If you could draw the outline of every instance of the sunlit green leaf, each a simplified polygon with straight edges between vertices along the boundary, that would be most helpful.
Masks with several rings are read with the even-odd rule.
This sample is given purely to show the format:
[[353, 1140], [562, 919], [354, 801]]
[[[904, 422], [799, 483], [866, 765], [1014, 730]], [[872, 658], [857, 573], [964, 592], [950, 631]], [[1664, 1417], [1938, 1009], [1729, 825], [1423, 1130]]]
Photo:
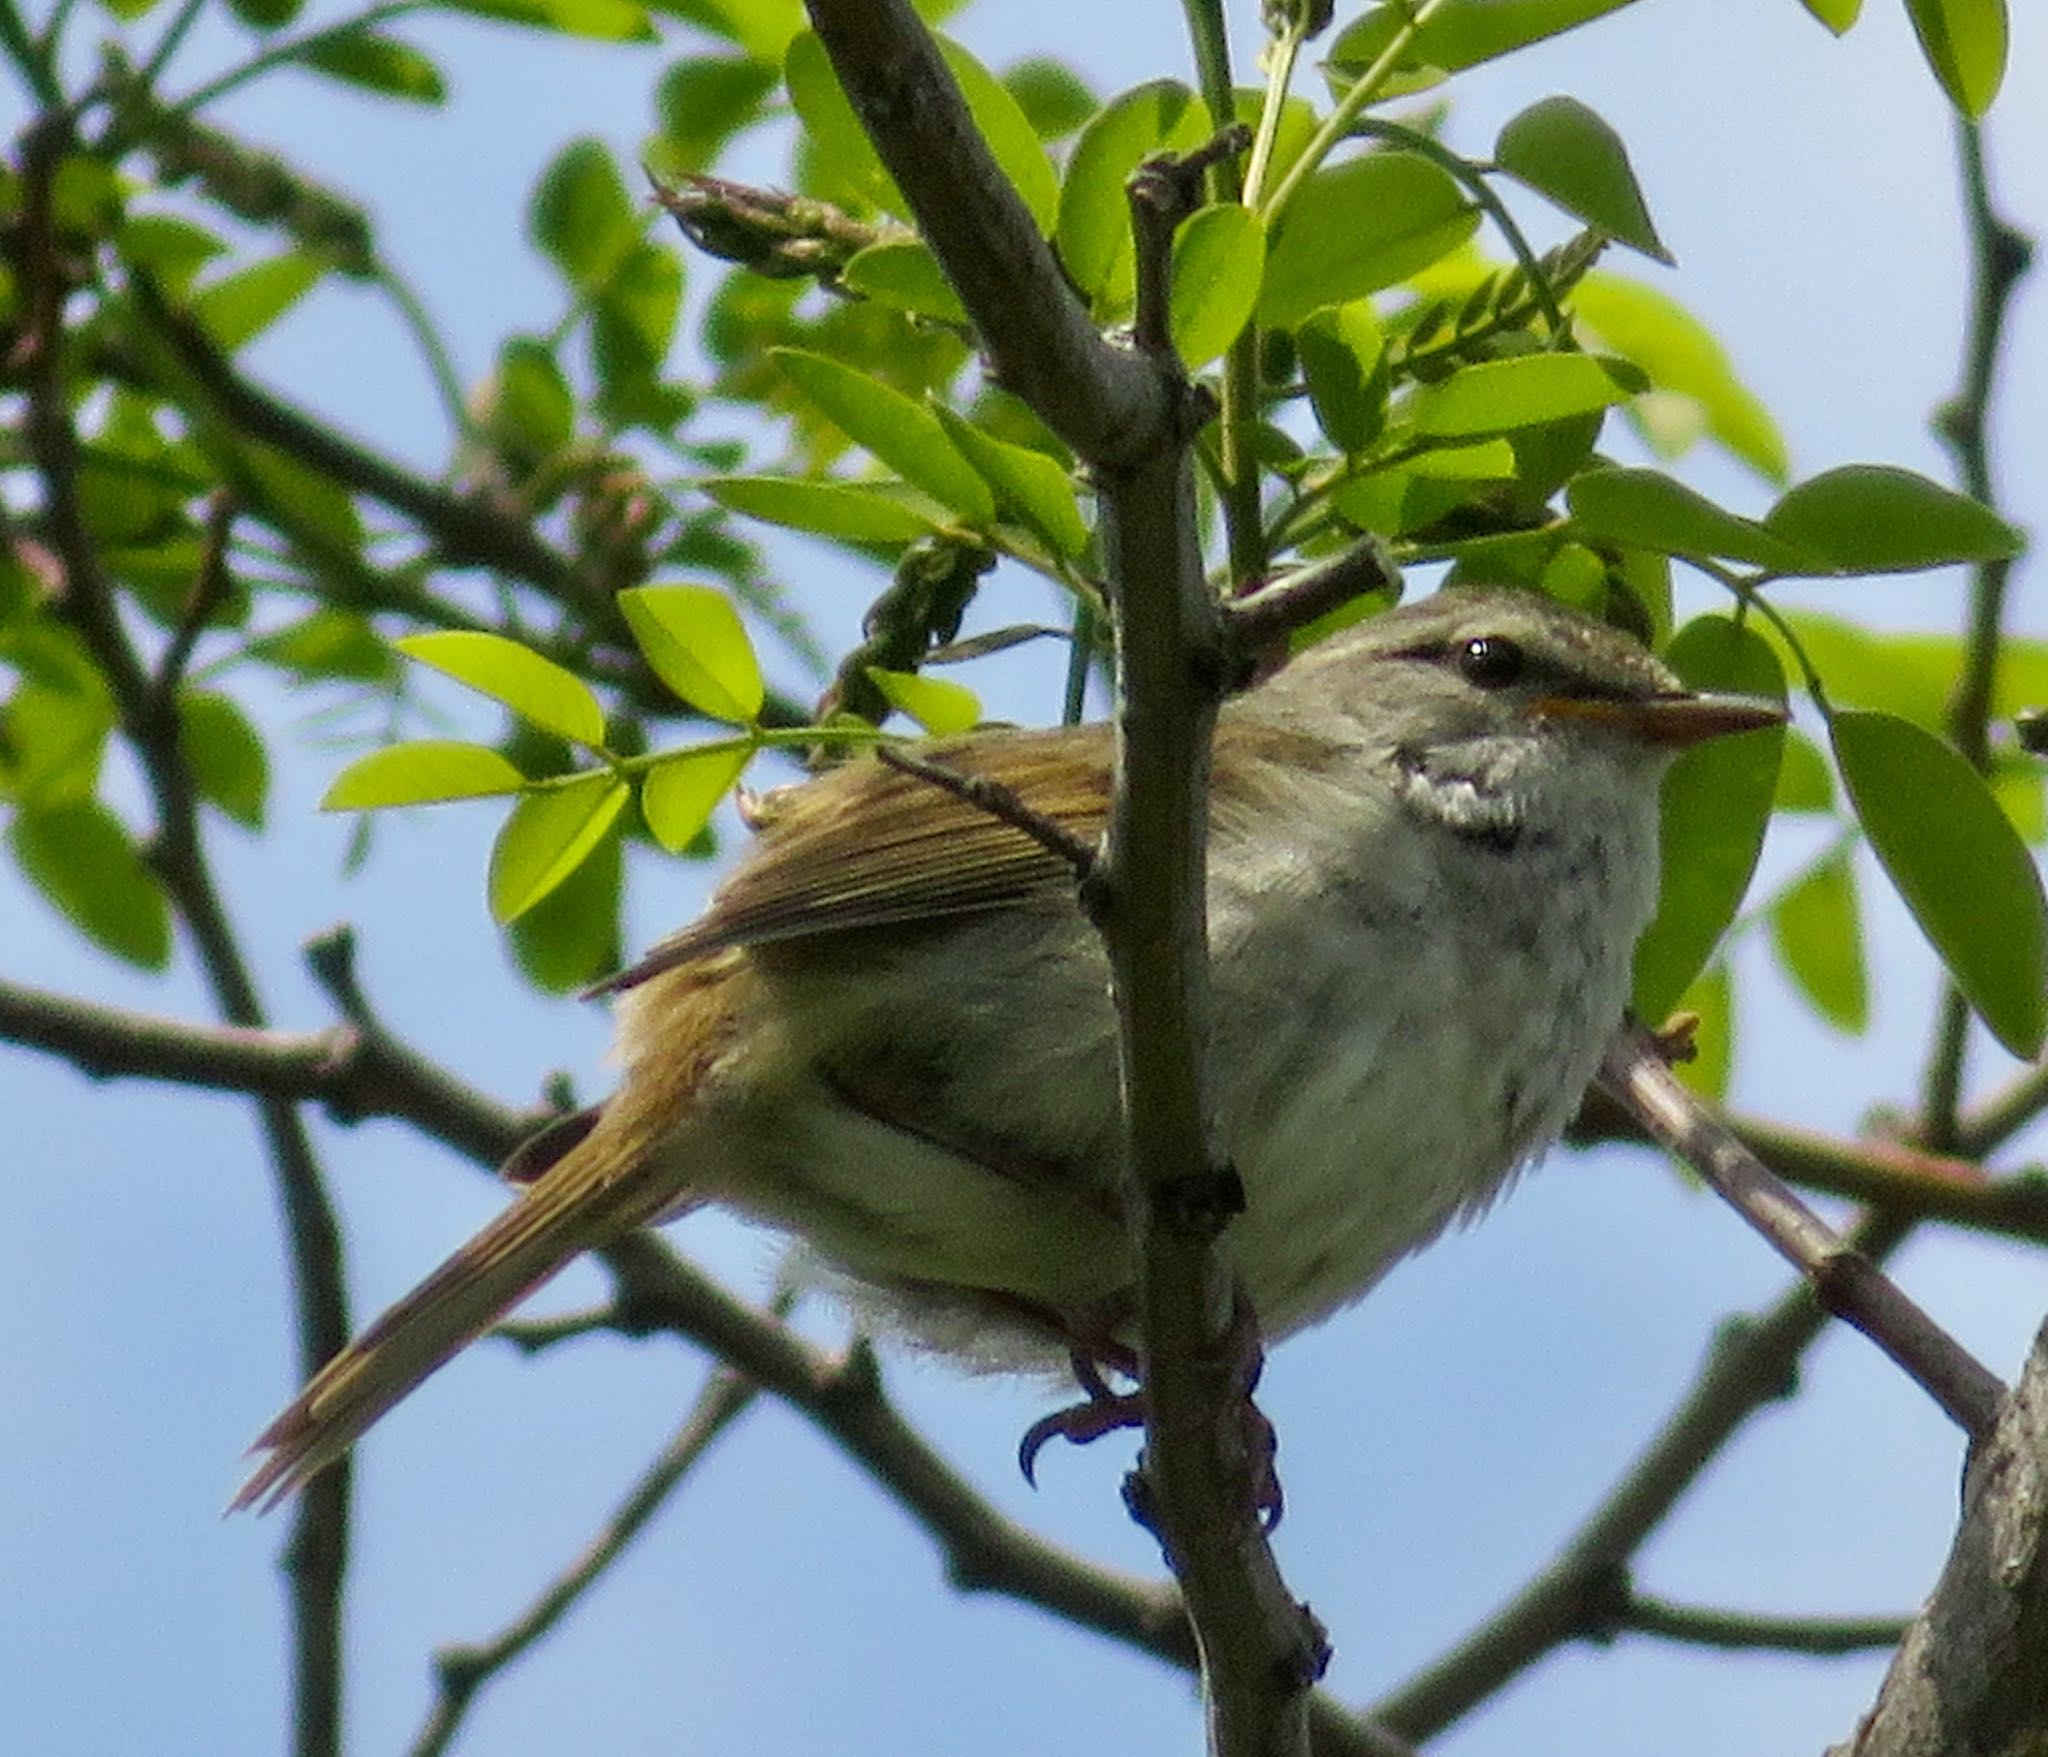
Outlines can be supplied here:
[[1820, 861], [1778, 899], [1770, 918], [1774, 949], [1782, 966], [1819, 1015], [1840, 1030], [1858, 1034], [1867, 1027], [1869, 995], [1860, 916], [1853, 870], [1846, 855], [1839, 852]]
[[393, 745], [370, 753], [349, 764], [331, 783], [319, 805], [323, 811], [372, 810], [518, 793], [526, 784], [525, 777], [502, 753], [489, 747], [459, 741], [424, 740]]
[[653, 41], [657, 37], [644, 7], [631, 0], [434, 0], [434, 4], [456, 11], [542, 30], [601, 41]]
[[1535, 426], [1598, 410], [1626, 399], [1627, 392], [1595, 357], [1575, 353], [1539, 353], [1486, 361], [1462, 367], [1447, 378], [1418, 392], [1412, 408], [1416, 431], [1431, 438], [1465, 438]]
[[97, 791], [103, 752], [117, 716], [111, 698], [95, 677], [89, 682], [31, 674], [18, 683], [0, 713], [0, 795], [26, 809], [46, 810], [92, 798]]
[[1010, 67], [1001, 77], [1041, 140], [1059, 140], [1076, 131], [1096, 113], [1098, 105], [1095, 95], [1073, 70], [1054, 60], [1035, 56]]
[[191, 300], [191, 311], [221, 351], [232, 353], [261, 333], [296, 304], [326, 273], [330, 264], [315, 253], [295, 249], [237, 271], [201, 289]]
[[742, 49], [751, 59], [772, 66], [779, 66], [792, 38], [803, 29], [806, 22], [801, 0], [663, 0], [660, 10], [687, 19]]
[[269, 786], [268, 757], [260, 735], [237, 704], [227, 696], [212, 691], [186, 690], [177, 697], [181, 751], [199, 796], [245, 827], [258, 830], [263, 826]]
[[2004, 78], [2008, 46], [2005, 0], [1905, 0], [1927, 62], [1956, 108], [1973, 121], [1987, 113]]
[[969, 731], [982, 720], [981, 704], [974, 691], [954, 681], [869, 666], [866, 673], [892, 706], [918, 723], [925, 731], [938, 737]]
[[994, 490], [1000, 505], [1046, 541], [1057, 554], [1070, 558], [1083, 554], [1090, 538], [1068, 473], [1054, 458], [1032, 448], [996, 439], [944, 405], [934, 404], [933, 411], [960, 452]]
[[841, 276], [842, 284], [851, 291], [895, 309], [954, 323], [967, 322], [966, 312], [928, 247], [917, 239], [889, 238], [860, 250], [848, 262]]
[[1693, 1016], [1692, 1044], [1694, 1052], [1690, 1059], [1674, 1062], [1673, 1071], [1684, 1086], [1716, 1103], [1726, 1098], [1732, 1072], [1734, 1027], [1733, 984], [1725, 957], [1711, 964], [1683, 993], [1674, 1011]]
[[6, 832], [9, 846], [24, 875], [83, 935], [111, 955], [143, 968], [157, 970], [168, 965], [171, 947], [169, 909], [162, 891], [118, 817], [97, 801], [84, 798], [45, 810], [19, 810]]
[[1322, 430], [1336, 447], [1349, 455], [1364, 451], [1380, 434], [1386, 423], [1389, 377], [1384, 333], [1370, 300], [1356, 300], [1313, 312], [1296, 330], [1295, 342], [1310, 398]]
[[1494, 155], [1501, 168], [1578, 218], [1661, 263], [1672, 260], [1656, 232], [1619, 135], [1597, 113], [1570, 97], [1554, 96], [1528, 107], [1507, 123], [1498, 136]]
[[1838, 37], [1854, 25], [1860, 13], [1862, 0], [1801, 0], [1807, 11]]
[[1015, 189], [1043, 233], [1051, 235], [1057, 221], [1060, 196], [1059, 183], [1037, 132], [1012, 92], [959, 43], [941, 36], [938, 41], [941, 54], [959, 87], [975, 123], [996, 162]]
[[1726, 511], [1685, 485], [1657, 471], [1639, 468], [1606, 468], [1586, 472], [1572, 481], [1566, 496], [1575, 529], [1589, 538], [1665, 554], [1713, 557], [1748, 563], [1786, 574], [1812, 574], [1829, 572], [1827, 563], [1755, 522]]
[[678, 854], [697, 838], [719, 803], [729, 794], [753, 754], [746, 746], [722, 745], [682, 752], [664, 759], [647, 773], [642, 782], [641, 811], [649, 829], [665, 849]]
[[1886, 870], [1963, 993], [2001, 1043], [2022, 1059], [2036, 1055], [2048, 1030], [2048, 908], [2033, 860], [1977, 771], [1950, 745], [1909, 722], [1887, 713], [1837, 711], [1831, 720], [1835, 755], [1860, 820]]
[[568, 670], [510, 640], [481, 631], [444, 631], [405, 636], [394, 642], [398, 650], [501, 703], [537, 725], [589, 746], [601, 746], [604, 734], [603, 710], [590, 688]]
[[[1661, 797], [1662, 876], [1657, 914], [1636, 948], [1634, 1008], [1645, 1019], [1661, 1021], [1704, 965], [1739, 908], [1756, 864], [1774, 799], [1783, 731], [1775, 728], [1712, 739], [1681, 754], [1666, 777]], [[1699, 617], [1680, 630], [1663, 656], [1692, 688], [1783, 698], [1786, 686], [1774, 650], [1753, 629], [1726, 616]]]
[[896, 545], [934, 533], [939, 527], [931, 518], [879, 492], [849, 484], [767, 476], [705, 478], [697, 484], [713, 501], [731, 510], [773, 524], [850, 542]]
[[2021, 551], [2023, 536], [1981, 503], [1901, 468], [1867, 464], [1839, 467], [1800, 484], [1784, 494], [1762, 523], [1770, 531], [1821, 556], [1843, 573], [1889, 573], [2008, 558]]
[[709, 586], [657, 585], [621, 591], [617, 599], [634, 637], [652, 668], [677, 696], [710, 717], [735, 724], [751, 724], [759, 715], [764, 698], [764, 681], [753, 646], [728, 594]]
[[520, 970], [539, 988], [548, 993], [569, 993], [620, 965], [620, 901], [623, 860], [620, 836], [606, 836], [572, 873], [531, 908], [507, 925], [507, 942]]
[[1453, 177], [1433, 163], [1414, 154], [1386, 151], [1320, 169], [1303, 183], [1269, 242], [1265, 280], [1258, 309], [1261, 324], [1288, 329], [1319, 306], [1343, 303], [1394, 284], [1458, 247], [1477, 229], [1478, 217]]
[[493, 916], [501, 925], [516, 920], [569, 877], [611, 832], [632, 791], [624, 781], [604, 770], [525, 794], [514, 808], [493, 844], [488, 895]]
[[1173, 241], [1170, 321], [1172, 341], [1185, 367], [1194, 371], [1227, 351], [1249, 320], [1259, 296], [1265, 257], [1264, 230], [1256, 216], [1239, 204], [1222, 203], [1205, 206], [1180, 227]]
[[931, 411], [873, 376], [825, 356], [794, 349], [774, 349], [770, 357], [802, 394], [851, 438], [907, 480], [971, 524], [984, 527], [994, 516], [993, 498], [986, 483], [963, 458]]
[[[1451, 73], [1590, 22], [1627, 4], [1630, 0], [1449, 0], [1434, 10], [1397, 62], [1402, 67], [1435, 67]], [[1414, 8], [1411, 0], [1380, 0], [1342, 32], [1330, 50], [1331, 61], [1347, 72], [1361, 72], [1376, 61], [1408, 26]]]
[[1159, 79], [1114, 98], [1084, 129], [1073, 150], [1060, 195], [1056, 237], [1066, 270], [1100, 316], [1125, 308], [1132, 298], [1133, 274], [1130, 213], [1124, 185], [1141, 160], [1155, 152], [1185, 150], [1199, 142], [1208, 129], [1207, 113], [1186, 87], [1175, 81]]

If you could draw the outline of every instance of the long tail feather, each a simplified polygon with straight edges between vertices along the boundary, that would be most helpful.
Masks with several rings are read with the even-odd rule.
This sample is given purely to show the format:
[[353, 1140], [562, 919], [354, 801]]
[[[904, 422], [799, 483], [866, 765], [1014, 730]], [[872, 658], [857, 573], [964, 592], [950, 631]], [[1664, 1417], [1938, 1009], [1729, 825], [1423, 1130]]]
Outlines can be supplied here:
[[644, 1161], [644, 1144], [626, 1131], [598, 1128], [323, 1368], [250, 1448], [264, 1455], [230, 1502], [230, 1512], [258, 1506], [268, 1511], [349, 1450], [360, 1436], [451, 1357], [585, 1249], [611, 1240], [674, 1202], [678, 1190], [651, 1190], [631, 1173]]

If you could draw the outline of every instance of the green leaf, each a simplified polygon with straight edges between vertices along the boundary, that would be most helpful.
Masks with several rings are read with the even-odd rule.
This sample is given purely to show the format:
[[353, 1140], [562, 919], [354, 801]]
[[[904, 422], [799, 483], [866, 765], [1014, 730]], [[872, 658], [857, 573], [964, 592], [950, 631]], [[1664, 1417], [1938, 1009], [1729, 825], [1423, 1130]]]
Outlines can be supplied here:
[[448, 631], [403, 636], [393, 644], [404, 654], [501, 703], [533, 723], [586, 746], [601, 748], [604, 736], [603, 710], [590, 688], [568, 670], [510, 640], [480, 631]]
[[46, 810], [22, 810], [6, 832], [10, 848], [25, 877], [92, 942], [115, 957], [144, 969], [159, 970], [168, 965], [171, 947], [169, 910], [160, 886], [140, 856], [121, 821], [97, 800], [84, 798]]
[[1946, 742], [1891, 713], [1837, 711], [1831, 720], [1834, 753], [1859, 818], [1887, 872], [1963, 993], [2001, 1043], [2024, 1060], [2037, 1054], [2048, 1031], [2048, 914], [2038, 873], [2023, 843], [1976, 770]]
[[1780, 963], [1816, 1012], [1838, 1030], [1860, 1034], [1868, 1024], [1868, 982], [1854, 872], [1845, 854], [1837, 853], [1820, 861], [1782, 895], [1770, 913], [1773, 945]]
[[1383, 330], [1370, 300], [1358, 300], [1317, 310], [1302, 322], [1294, 338], [1309, 393], [1320, 427], [1333, 444], [1348, 455], [1363, 452], [1383, 431], [1386, 420], [1390, 376]]
[[1142, 160], [1154, 152], [1187, 150], [1207, 134], [1207, 112], [1185, 86], [1167, 79], [1141, 85], [1113, 99], [1083, 130], [1074, 149], [1060, 194], [1056, 239], [1066, 270], [1100, 317], [1126, 308], [1133, 296], [1134, 272], [1126, 181]]
[[319, 803], [322, 811], [362, 811], [512, 794], [523, 790], [527, 779], [502, 753], [489, 747], [459, 741], [425, 740], [400, 744], [377, 750], [349, 764], [332, 782]]
[[664, 0], [662, 10], [687, 19], [742, 49], [753, 60], [779, 68], [791, 39], [804, 28], [805, 18], [801, 0]]
[[1834, 810], [1834, 791], [1831, 770], [1817, 746], [1800, 731], [1787, 729], [1774, 807], [1778, 811], [1806, 813], [1827, 812]]
[[1571, 97], [1557, 96], [1540, 101], [1519, 113], [1500, 130], [1494, 156], [1502, 169], [1576, 217], [1659, 262], [1669, 264], [1673, 261], [1655, 230], [1620, 136], [1596, 112]]
[[813, 31], [803, 30], [789, 40], [783, 62], [784, 81], [810, 150], [805, 164], [818, 181], [818, 194], [855, 209], [880, 208], [907, 219], [907, 206], [873, 148], [843, 92], [821, 41]]
[[1907, 0], [1907, 7], [1925, 57], [1952, 103], [1969, 120], [1980, 119], [1988, 110], [2003, 82], [2008, 48], [2005, 0]]
[[313, 39], [298, 58], [305, 66], [344, 83], [412, 102], [439, 106], [446, 98], [446, 88], [438, 67], [428, 56], [402, 41], [365, 29]]
[[917, 239], [889, 238], [859, 250], [848, 262], [840, 278], [846, 289], [891, 308], [952, 323], [967, 323], [967, 314], [928, 247]]
[[767, 476], [703, 478], [697, 485], [716, 503], [738, 513], [784, 527], [855, 543], [898, 545], [932, 534], [940, 528], [933, 519], [881, 493], [849, 484]]
[[754, 648], [728, 595], [710, 586], [657, 585], [621, 591], [617, 598], [635, 640], [655, 672], [678, 697], [707, 716], [733, 724], [750, 725], [758, 718], [764, 698], [763, 678]]
[[1709, 966], [1679, 999], [1676, 1012], [1692, 1014], [1696, 1021], [1693, 1032], [1694, 1054], [1691, 1059], [1674, 1064], [1673, 1071], [1684, 1086], [1716, 1103], [1726, 1098], [1732, 1072], [1734, 1023], [1733, 986], [1727, 961], [1722, 959]]
[[867, 666], [866, 673], [892, 707], [907, 715], [930, 735], [947, 736], [972, 730], [983, 718], [980, 702], [974, 691], [956, 682], [912, 673]]
[[648, 828], [666, 850], [679, 854], [696, 840], [719, 803], [729, 794], [753, 754], [746, 745], [726, 743], [686, 751], [664, 759], [645, 774], [641, 792], [641, 811]]
[[1418, 392], [1413, 407], [1416, 432], [1429, 438], [1467, 438], [1531, 427], [1598, 410], [1626, 399], [1627, 392], [1595, 357], [1577, 353], [1539, 353], [1486, 361], [1462, 367], [1447, 378]]
[[1001, 77], [1041, 140], [1059, 140], [1081, 128], [1097, 111], [1097, 97], [1073, 70], [1054, 60], [1035, 56], [1010, 67]]
[[1412, 153], [1375, 153], [1321, 169], [1304, 181], [1269, 242], [1265, 279], [1257, 310], [1262, 325], [1289, 329], [1316, 308], [1355, 299], [1403, 280], [1463, 244], [1477, 228], [1478, 217], [1454, 179], [1437, 165]]
[[233, 273], [201, 289], [192, 299], [191, 312], [222, 352], [233, 353], [271, 325], [301, 299], [327, 272], [329, 265], [320, 255], [295, 249]]
[[329, 607], [320, 609], [294, 623], [249, 642], [249, 655], [292, 673], [304, 681], [336, 680], [380, 684], [390, 681], [398, 672], [390, 650], [377, 636], [367, 617]]
[[1013, 93], [960, 44], [941, 35], [937, 44], [997, 165], [1008, 178], [1043, 233], [1050, 236], [1056, 225], [1060, 196], [1059, 183], [1038, 134]]
[[586, 137], [567, 144], [546, 168], [536, 186], [529, 208], [529, 229], [534, 242], [552, 260], [566, 281], [580, 291], [591, 292], [602, 286], [640, 238], [639, 218], [609, 151], [599, 140]]
[[993, 438], [944, 405], [933, 404], [933, 412], [956, 447], [994, 490], [999, 504], [1042, 538], [1057, 554], [1071, 559], [1084, 553], [1090, 537], [1068, 471], [1042, 451]]
[[666, 425], [652, 407], [642, 412], [642, 397], [655, 386], [670, 351], [681, 307], [683, 286], [681, 261], [673, 251], [643, 238], [626, 252], [592, 303], [590, 332], [593, 368], [599, 386], [600, 409], [606, 418], [625, 424]]
[[1868, 464], [1839, 467], [1803, 482], [1783, 495], [1762, 523], [1775, 534], [1826, 559], [1836, 571], [1854, 574], [1907, 572], [1955, 564], [2007, 559], [2021, 552], [2023, 536], [1979, 502], [1901, 468]]
[[507, 939], [514, 959], [527, 978], [546, 993], [567, 993], [578, 989], [600, 975], [619, 966], [622, 837], [608, 835], [568, 878], [508, 926]]
[[[1577, 325], [1599, 344], [1627, 357], [1648, 373], [1655, 387], [1696, 404], [1709, 435], [1776, 485], [1788, 480], [1789, 463], [1785, 442], [1769, 412], [1738, 377], [1724, 348], [1698, 320], [1664, 293], [1602, 270], [1587, 275], [1571, 293], [1570, 307]], [[1674, 449], [1656, 445], [1662, 455], [1674, 455]]]
[[1204, 207], [1183, 224], [1173, 240], [1170, 321], [1171, 338], [1184, 366], [1191, 372], [1223, 355], [1250, 319], [1259, 296], [1265, 260], [1264, 228], [1255, 214], [1237, 203], [1216, 203]]
[[[1733, 919], [1749, 886], [1772, 809], [1783, 737], [1782, 727], [1710, 740], [1683, 753], [1668, 772], [1661, 795], [1662, 876], [1657, 914], [1637, 946], [1634, 970], [1634, 1009], [1646, 1020], [1662, 1020], [1701, 970]], [[1783, 675], [1773, 648], [1748, 626], [1716, 614], [1695, 619], [1678, 632], [1663, 656], [1692, 688], [1785, 698]]]
[[24, 809], [49, 809], [93, 798], [97, 790], [106, 740], [117, 719], [112, 700], [96, 676], [79, 680], [31, 674], [18, 684], [0, 716], [0, 797], [13, 800]]
[[600, 41], [653, 41], [658, 39], [644, 7], [631, 0], [435, 0], [435, 4], [459, 12], [546, 31]]
[[[1616, 11], [1630, 0], [1451, 0], [1434, 11], [1396, 64], [1403, 68], [1433, 68], [1453, 72], [1508, 53]], [[1341, 33], [1329, 52], [1332, 64], [1347, 72], [1362, 71], [1378, 59], [1409, 22], [1413, 0], [1381, 0]]]
[[1747, 563], [1785, 574], [1823, 574], [1830, 571], [1826, 562], [1752, 521], [1723, 510], [1690, 488], [1657, 471], [1640, 468], [1610, 468], [1587, 471], [1576, 478], [1567, 489], [1567, 503], [1578, 535], [1663, 554], [1711, 557]]
[[1855, 23], [1860, 13], [1862, 0], [1801, 0], [1806, 10], [1834, 34], [1838, 36], [1845, 34]]
[[493, 444], [503, 451], [516, 471], [526, 472], [561, 451], [574, 436], [574, 397], [567, 379], [547, 345], [537, 338], [516, 336], [507, 340], [500, 353], [496, 377], [488, 392], [484, 425]]
[[789, 348], [776, 348], [769, 356], [804, 396], [846, 434], [913, 485], [921, 489], [973, 526], [986, 526], [994, 517], [994, 502], [988, 486], [954, 447], [937, 418], [927, 409], [875, 377], [826, 356]]
[[147, 269], [172, 293], [182, 295], [196, 271], [228, 249], [224, 241], [211, 232], [183, 218], [165, 214], [142, 214], [125, 217], [115, 240], [122, 260]]
[[777, 85], [776, 69], [757, 60], [728, 57], [691, 57], [674, 62], [663, 75], [656, 89], [655, 107], [667, 159], [662, 169], [669, 174], [707, 169], [734, 134], [763, 114], [764, 102]]
[[494, 845], [490, 864], [489, 896], [492, 915], [501, 925], [515, 921], [565, 881], [610, 835], [632, 789], [609, 771], [599, 771], [525, 794], [511, 812]]
[[243, 22], [256, 30], [266, 32], [277, 30], [293, 22], [302, 10], [303, 0], [229, 0], [230, 10]]
[[263, 828], [269, 783], [267, 754], [260, 735], [236, 703], [227, 696], [209, 691], [185, 690], [178, 697], [181, 751], [199, 796], [250, 830]]

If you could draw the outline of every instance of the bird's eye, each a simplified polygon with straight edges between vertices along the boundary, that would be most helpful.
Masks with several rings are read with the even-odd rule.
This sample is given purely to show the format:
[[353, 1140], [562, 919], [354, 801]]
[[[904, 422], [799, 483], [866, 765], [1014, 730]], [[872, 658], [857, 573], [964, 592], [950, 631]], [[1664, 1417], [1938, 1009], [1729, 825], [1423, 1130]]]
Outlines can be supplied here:
[[1510, 686], [1522, 677], [1526, 668], [1526, 654], [1516, 642], [1502, 636], [1476, 636], [1466, 641], [1455, 657], [1462, 676], [1481, 689], [1495, 690]]

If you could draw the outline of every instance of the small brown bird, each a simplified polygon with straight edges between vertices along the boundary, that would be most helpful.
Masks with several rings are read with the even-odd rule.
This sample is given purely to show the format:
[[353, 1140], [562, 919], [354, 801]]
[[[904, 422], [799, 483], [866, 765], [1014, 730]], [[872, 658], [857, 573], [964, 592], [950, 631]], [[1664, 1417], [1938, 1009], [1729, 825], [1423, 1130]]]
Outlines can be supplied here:
[[[257, 1441], [263, 1456], [233, 1504], [273, 1503], [346, 1451], [374, 1421], [580, 1251], [701, 1202], [719, 1202], [791, 1233], [886, 1326], [979, 1364], [1039, 1369], [1128, 1342], [1133, 1262], [1122, 1219], [1115, 1027], [1101, 945], [1076, 906], [1072, 868], [1037, 840], [928, 780], [859, 760], [779, 796], [755, 846], [700, 918], [617, 979], [622, 1083], [608, 1102], [551, 1129], [507, 1168], [525, 1184], [507, 1209], [329, 1363]], [[1776, 703], [1695, 694], [1625, 636], [1530, 593], [1461, 590], [1382, 615], [1326, 641], [1223, 709], [1214, 744], [1209, 867], [1213, 1088], [1220, 1141], [1243, 1181], [1247, 1206], [1222, 1240], [1269, 1337], [1305, 1326], [1365, 1292], [1392, 1262], [1487, 1202], [1568, 1120], [1626, 1003], [1633, 947], [1656, 901], [1658, 783], [1672, 753], [1706, 738], [1779, 724]], [[1038, 814], [1092, 843], [1106, 824], [1111, 789], [1109, 728], [984, 733], [928, 747], [932, 761], [1000, 782]]]

